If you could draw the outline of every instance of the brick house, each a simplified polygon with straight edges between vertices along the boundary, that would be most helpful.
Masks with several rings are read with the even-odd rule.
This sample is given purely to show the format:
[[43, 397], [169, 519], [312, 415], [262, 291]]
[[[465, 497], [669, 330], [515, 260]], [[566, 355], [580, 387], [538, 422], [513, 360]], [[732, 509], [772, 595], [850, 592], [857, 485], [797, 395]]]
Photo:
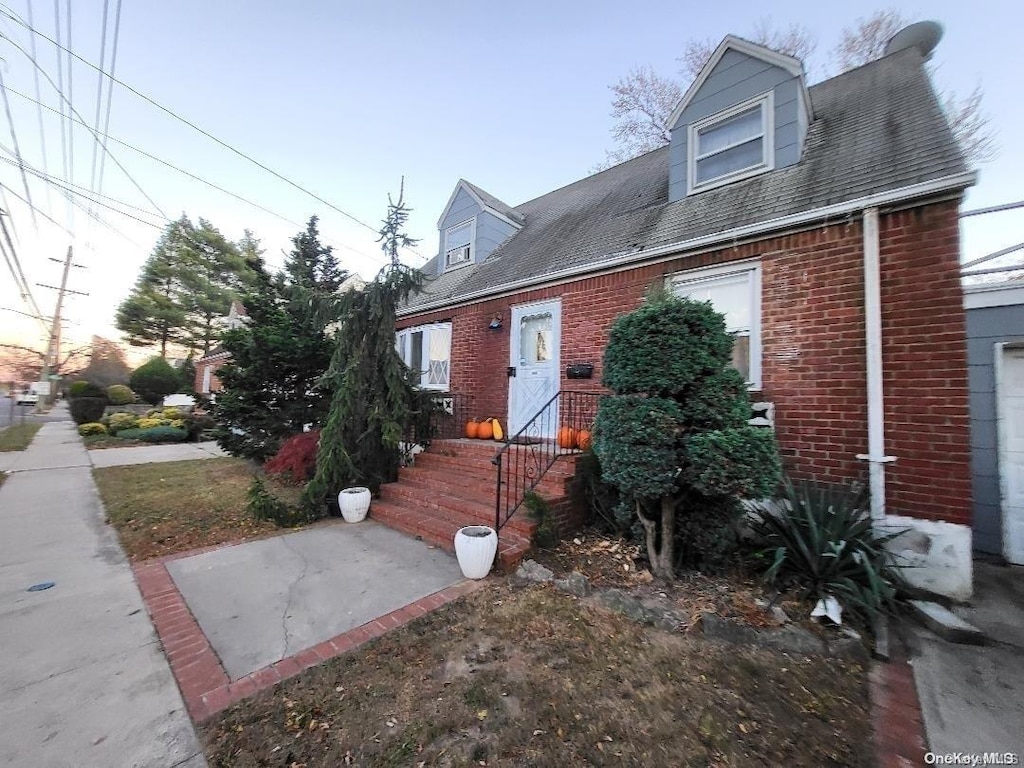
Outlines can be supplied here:
[[[206, 353], [195, 362], [195, 374], [194, 388], [196, 393], [208, 397], [217, 393], [222, 389], [222, 384], [215, 373], [230, 360], [231, 356], [219, 343]], [[241, 326], [249, 316], [241, 302], [234, 300], [231, 304], [229, 312], [223, 319], [222, 327], [226, 330], [234, 329]]]
[[[461, 179], [439, 217], [439, 254], [424, 267], [429, 282], [398, 314], [398, 347], [409, 366], [421, 372], [421, 387], [468, 397], [475, 417], [498, 416], [513, 435], [559, 390], [601, 391], [601, 359], [613, 318], [636, 307], [651, 284], [664, 281], [677, 294], [710, 300], [736, 335], [735, 364], [747, 377], [753, 400], [771, 404], [769, 412], [790, 477], [870, 483], [873, 516], [913, 529], [900, 546], [922, 567], [910, 575], [923, 586], [961, 599], [971, 595], [971, 484], [964, 313], [961, 302], [958, 210], [964, 190], [973, 183], [923, 66], [931, 49], [892, 43], [884, 58], [807, 88], [802, 62], [733, 36], [725, 38], [673, 113], [671, 144], [514, 207]], [[594, 366], [592, 377], [567, 379], [568, 367], [586, 362]]]

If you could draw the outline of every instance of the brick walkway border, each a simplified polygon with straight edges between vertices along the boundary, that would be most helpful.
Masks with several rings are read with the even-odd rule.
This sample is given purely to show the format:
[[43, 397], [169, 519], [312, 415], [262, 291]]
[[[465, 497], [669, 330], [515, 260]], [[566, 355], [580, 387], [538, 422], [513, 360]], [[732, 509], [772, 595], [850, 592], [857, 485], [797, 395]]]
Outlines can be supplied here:
[[320, 663], [349, 651], [477, 589], [486, 582], [467, 580], [427, 596], [383, 616], [253, 672], [235, 681], [231, 681], [216, 653], [192, 614], [166, 567], [167, 562], [222, 548], [225, 544], [133, 564], [134, 575], [192, 720], [200, 723], [238, 701]]
[[869, 675], [873, 740], [877, 764], [882, 768], [915, 768], [924, 765], [926, 746], [922, 714], [915, 684], [913, 670], [909, 662], [904, 644], [894, 638], [892, 644], [892, 654], [888, 663], [875, 661], [871, 663]]

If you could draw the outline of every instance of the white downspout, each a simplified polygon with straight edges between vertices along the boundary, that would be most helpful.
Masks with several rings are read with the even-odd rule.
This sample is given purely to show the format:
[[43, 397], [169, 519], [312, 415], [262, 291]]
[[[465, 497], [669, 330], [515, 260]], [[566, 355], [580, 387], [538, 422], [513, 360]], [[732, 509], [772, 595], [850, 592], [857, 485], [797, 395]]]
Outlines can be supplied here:
[[868, 454], [857, 454], [858, 459], [868, 461], [871, 515], [874, 521], [883, 522], [886, 513], [884, 465], [896, 459], [884, 454], [884, 416], [880, 276], [879, 221], [878, 208], [867, 208], [863, 214], [864, 283], [865, 311], [868, 442]]

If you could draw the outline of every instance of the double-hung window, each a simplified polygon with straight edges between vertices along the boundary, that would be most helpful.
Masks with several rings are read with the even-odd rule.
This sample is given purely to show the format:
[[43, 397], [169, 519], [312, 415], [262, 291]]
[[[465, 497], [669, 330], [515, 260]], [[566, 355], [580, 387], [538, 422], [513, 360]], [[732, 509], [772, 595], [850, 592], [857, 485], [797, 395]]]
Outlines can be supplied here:
[[716, 311], [724, 315], [727, 329], [734, 337], [732, 365], [743, 375], [751, 390], [760, 390], [762, 386], [761, 375], [761, 272], [759, 263], [748, 262], [738, 265], [729, 265], [689, 271], [677, 274], [670, 278], [671, 291], [677, 296], [710, 302]]
[[690, 190], [697, 191], [727, 183], [751, 176], [773, 167], [773, 98], [771, 92], [762, 96], [706, 118], [691, 125], [688, 138]]
[[473, 243], [475, 231], [475, 220], [471, 219], [448, 228], [445, 232], [445, 270], [473, 263]]
[[451, 323], [439, 323], [419, 326], [402, 330], [397, 333], [396, 346], [402, 360], [413, 371], [415, 384], [423, 389], [447, 391], [450, 385], [451, 341], [452, 336]]

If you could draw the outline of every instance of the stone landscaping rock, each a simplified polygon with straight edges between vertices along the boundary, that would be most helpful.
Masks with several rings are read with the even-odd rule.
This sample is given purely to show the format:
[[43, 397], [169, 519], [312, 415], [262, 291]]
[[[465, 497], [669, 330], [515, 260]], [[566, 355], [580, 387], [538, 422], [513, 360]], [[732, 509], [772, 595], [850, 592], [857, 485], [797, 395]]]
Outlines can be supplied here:
[[512, 582], [519, 587], [533, 583], [551, 583], [554, 579], [554, 575], [551, 570], [532, 560], [524, 560], [512, 577]]
[[561, 591], [580, 597], [587, 597], [591, 592], [591, 586], [586, 576], [578, 572], [574, 572], [564, 579], [556, 579], [554, 582], [555, 587]]
[[802, 655], [821, 655], [860, 661], [867, 661], [868, 654], [859, 635], [855, 631], [844, 632], [845, 636], [828, 643], [809, 631], [792, 625], [777, 629], [759, 630], [745, 625], [735, 620], [707, 613], [702, 616], [701, 625], [705, 637], [727, 643], [748, 645]]
[[673, 611], [665, 609], [660, 610], [647, 607], [640, 601], [617, 589], [608, 589], [597, 594], [597, 600], [606, 607], [636, 621], [670, 631], [678, 628], [682, 621]]

